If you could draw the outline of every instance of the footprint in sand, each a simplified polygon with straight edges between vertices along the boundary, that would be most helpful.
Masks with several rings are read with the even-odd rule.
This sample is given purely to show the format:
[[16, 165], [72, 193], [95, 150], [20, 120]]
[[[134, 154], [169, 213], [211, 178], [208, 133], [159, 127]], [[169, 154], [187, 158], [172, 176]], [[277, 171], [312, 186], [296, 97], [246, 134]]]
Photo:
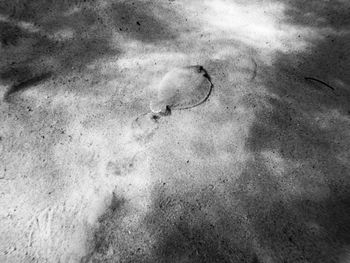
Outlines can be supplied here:
[[202, 66], [197, 65], [191, 66], [173, 69], [166, 74], [161, 81], [158, 87], [156, 97], [151, 101], [150, 106], [151, 111], [156, 114], [167, 115], [169, 114], [171, 110], [192, 108], [204, 102], [209, 96], [213, 85], [207, 72]]
[[142, 151], [137, 153], [132, 156], [134, 157], [129, 158], [125, 158], [121, 160], [113, 160], [108, 162], [106, 166], [106, 171], [107, 175], [114, 176], [125, 176], [133, 172], [140, 164], [145, 158], [145, 156]]
[[202, 66], [196, 65], [195, 66], [191, 66], [176, 68], [166, 73], [159, 84], [155, 97], [151, 100], [150, 105], [151, 113], [145, 113], [137, 117], [132, 123], [132, 127], [134, 138], [138, 141], [145, 143], [151, 139], [159, 126], [158, 120], [163, 116], [170, 115], [172, 110], [187, 109], [197, 106], [206, 101], [210, 94], [213, 86], [211, 82], [210, 77], [205, 69]]

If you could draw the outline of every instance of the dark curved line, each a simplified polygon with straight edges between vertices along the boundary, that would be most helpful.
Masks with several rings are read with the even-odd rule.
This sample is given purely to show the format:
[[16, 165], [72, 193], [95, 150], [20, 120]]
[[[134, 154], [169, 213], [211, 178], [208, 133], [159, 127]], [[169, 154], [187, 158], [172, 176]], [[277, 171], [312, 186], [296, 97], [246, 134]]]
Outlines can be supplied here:
[[[191, 67], [197, 67], [199, 70], [204, 72], [203, 76], [208, 80], [210, 84], [210, 88], [208, 93], [204, 99], [197, 103], [197, 104], [186, 107], [184, 107], [173, 109], [176, 110], [184, 110], [196, 107], [204, 103], [210, 96], [212, 92], [212, 90], [214, 86], [211, 80], [211, 78], [207, 71], [205, 70], [203, 66], [199, 65], [194, 65], [196, 66], [188, 66]], [[167, 110], [165, 114], [159, 113], [154, 113], [155, 116], [163, 116], [170, 115], [172, 110], [171, 107], [170, 108], [168, 104], [166, 107]]]
[[47, 72], [42, 74], [26, 80], [21, 82], [17, 84], [12, 85], [6, 92], [4, 96], [4, 100], [7, 101], [9, 101], [10, 97], [16, 93], [27, 89], [34, 86], [38, 85], [44, 81], [52, 76], [52, 74], [51, 72]]
[[204, 74], [203, 76], [207, 78], [211, 84], [212, 85], [213, 85], [211, 79], [211, 78], [207, 71], [201, 66], [201, 70], [205, 73]]
[[255, 60], [252, 58], [252, 62], [254, 63], [254, 67], [252, 76], [250, 80], [251, 81], [253, 81], [256, 77], [257, 76], [258, 66]]
[[214, 86], [210, 80], [208, 79], [209, 80], [211, 85], [210, 84], [210, 89], [207, 95], [203, 100], [196, 104], [191, 106], [186, 107], [182, 107], [174, 110], [183, 110], [193, 108], [198, 106], [202, 104], [206, 101], [207, 101], [207, 100], [211, 94], [212, 90]]
[[321, 80], [311, 77], [306, 77], [303, 79], [308, 80], [312, 80], [320, 83], [324, 85], [334, 91], [336, 89], [334, 88], [328, 84]]
[[211, 94], [212, 90], [214, 86], [211, 80], [211, 78], [207, 71], [203, 68], [205, 67], [199, 66], [201, 67], [200, 69], [204, 72], [203, 76], [210, 82], [210, 89], [208, 93], [204, 99], [198, 103], [194, 105], [187, 107], [183, 107], [176, 110], [181, 110], [193, 108], [202, 104], [206, 101], [207, 101], [207, 100]]

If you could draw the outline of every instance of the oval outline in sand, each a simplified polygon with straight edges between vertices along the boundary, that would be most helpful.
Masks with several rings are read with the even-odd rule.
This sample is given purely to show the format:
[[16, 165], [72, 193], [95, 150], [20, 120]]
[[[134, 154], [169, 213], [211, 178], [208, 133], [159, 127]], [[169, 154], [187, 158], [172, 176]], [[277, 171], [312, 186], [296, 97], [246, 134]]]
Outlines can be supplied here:
[[156, 98], [150, 102], [150, 108], [153, 113], [167, 115], [172, 109], [177, 110], [193, 108], [201, 104], [207, 100], [211, 93], [213, 85], [209, 75], [203, 67], [199, 65], [191, 65], [193, 66], [179, 67], [171, 70], [165, 74], [161, 81], [160, 81]]

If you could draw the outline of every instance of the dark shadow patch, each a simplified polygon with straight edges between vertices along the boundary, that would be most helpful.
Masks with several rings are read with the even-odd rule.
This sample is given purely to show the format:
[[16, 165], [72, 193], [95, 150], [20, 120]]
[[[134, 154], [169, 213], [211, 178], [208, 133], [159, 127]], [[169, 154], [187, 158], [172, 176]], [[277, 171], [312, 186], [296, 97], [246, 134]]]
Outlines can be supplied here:
[[7, 29], [0, 35], [4, 50], [0, 66], [0, 83], [10, 87], [6, 94], [14, 96], [17, 91], [29, 88], [48, 79], [49, 74], [53, 77], [65, 76], [69, 74], [75, 74], [79, 76], [86, 68], [88, 64], [96, 60], [108, 56], [117, 55], [121, 52], [110, 45], [111, 34], [109, 29], [100, 23], [100, 16], [91, 3], [80, 3], [72, 1], [23, 1], [14, 6], [8, 5], [3, 11], [4, 21], [0, 21], [0, 27]]
[[20, 28], [10, 23], [2, 21], [0, 21], [0, 37], [1, 47], [4, 48], [5, 48], [12, 45], [16, 45], [18, 41], [19, 38], [24, 37], [24, 32], [21, 31]]
[[[104, 9], [93, 1], [37, 1], [21, 0], [13, 2], [5, 1], [0, 3], [0, 13], [1, 17], [0, 26], [0, 37], [1, 45], [4, 51], [0, 63], [0, 84], [12, 87], [8, 92], [14, 94], [13, 90], [24, 82], [51, 71], [53, 77], [64, 77], [68, 75], [75, 74], [78, 78], [83, 79], [88, 65], [99, 59], [118, 55], [122, 52], [112, 40], [115, 30], [129, 38], [147, 42], [171, 39], [175, 37], [167, 22], [157, 18], [155, 14], [158, 11], [171, 12], [166, 10], [159, 4], [136, 2], [119, 1]], [[30, 88], [30, 84], [36, 84], [30, 81], [25, 84], [25, 88]], [[114, 21], [114, 25], [110, 21]]]
[[114, 21], [116, 27], [120, 33], [143, 42], [156, 42], [158, 41], [175, 39], [176, 35], [173, 30], [172, 30], [168, 21], [164, 21], [156, 15], [167, 14], [167, 18], [171, 21], [173, 21], [178, 17], [174, 12], [160, 5], [147, 1], [148, 2], [132, 1], [119, 1], [112, 4], [110, 14]]
[[80, 7], [85, 8], [92, 5], [95, 2], [92, 0], [65, 0], [61, 1], [47, 0], [39, 0], [35, 1], [27, 0], [21, 0], [17, 1], [0, 1], [0, 14], [10, 17], [12, 19], [18, 19], [26, 21], [33, 21], [34, 23], [38, 23], [49, 16], [60, 16], [62, 13], [75, 7]]
[[[196, 262], [200, 263], [227, 262], [245, 262], [250, 263], [259, 262], [252, 245], [252, 235], [247, 228], [247, 221], [241, 214], [237, 213], [235, 205], [225, 206], [210, 186], [198, 191], [185, 192], [181, 194], [175, 190], [182, 187], [174, 185], [165, 190], [164, 185], [156, 185], [153, 193], [155, 198], [149, 212], [145, 217], [140, 225], [141, 229], [121, 229], [120, 224], [117, 219], [112, 216], [103, 217], [98, 231], [103, 240], [98, 242], [97, 248], [90, 258], [95, 262], [144, 262]], [[116, 254], [108, 252], [112, 246]], [[128, 230], [132, 233], [125, 234]], [[122, 215], [119, 210], [118, 214]]]
[[89, 262], [98, 262], [102, 256], [105, 260], [107, 254], [112, 254], [109, 256], [113, 256], [113, 249], [117, 249], [118, 245], [117, 245], [120, 238], [118, 228], [121, 219], [125, 214], [125, 210], [126, 200], [117, 196], [113, 192], [113, 194], [110, 206], [105, 212], [98, 220], [99, 226], [94, 233], [92, 242], [91, 243], [90, 253], [89, 253], [84, 257], [81, 260], [82, 263]]
[[19, 83], [20, 84], [13, 85], [6, 93], [4, 97], [4, 98], [7, 102], [13, 94], [26, 89], [26, 88], [31, 87], [37, 85], [41, 83], [52, 76], [52, 73], [48, 72], [49, 73], [43, 73], [42, 75], [36, 76], [32, 78]]
[[[298, 1], [286, 1], [284, 22], [296, 26], [305, 26], [316, 30], [323, 29], [327, 30], [327, 34], [321, 33], [320, 38], [310, 41], [310, 49], [304, 52], [296, 52], [292, 54], [280, 54], [274, 65], [275, 67], [296, 78], [313, 77], [327, 84], [337, 90], [336, 95], [345, 99], [341, 104], [345, 103], [349, 104], [350, 98], [350, 76], [349, 72], [350, 64], [350, 50], [349, 52], [350, 35], [347, 31], [350, 25], [350, 2], [346, 1], [338, 1], [332, 2], [312, 0], [308, 1], [296, 0]], [[277, 88], [274, 92], [278, 92]]]
[[286, 0], [286, 10], [285, 8], [286, 21], [291, 24], [298, 25], [312, 25], [312, 24], [316, 27], [329, 27], [337, 29], [347, 29], [350, 24], [349, 10], [350, 12], [350, 3], [346, 1], [334, 1], [330, 2], [326, 1], [311, 0], [307, 1], [301, 0]]
[[252, 238], [251, 233], [247, 232], [246, 221], [242, 218], [240, 214], [235, 212], [235, 207], [226, 207], [220, 203], [220, 199], [209, 187], [198, 191], [188, 192], [180, 194], [175, 190], [178, 186], [173, 185], [171, 190], [165, 190], [160, 186], [155, 189], [155, 199], [153, 204], [152, 211], [144, 220], [148, 230], [156, 241], [151, 252], [154, 256], [154, 262], [253, 262], [256, 256], [253, 251], [252, 246]]
[[[238, 180], [236, 188], [232, 192], [235, 197], [239, 199], [244, 208], [251, 227], [251, 231], [256, 235], [257, 241], [261, 247], [268, 249], [269, 255], [273, 262], [339, 262], [339, 252], [347, 245], [350, 240], [350, 214], [349, 197], [345, 194], [339, 195], [339, 190], [331, 188], [330, 197], [320, 201], [314, 201], [312, 196], [305, 198], [289, 197], [276, 179], [266, 167], [263, 159], [257, 157], [246, 165], [247, 167]], [[307, 183], [308, 178], [303, 178], [303, 171], [293, 171], [292, 173], [284, 174], [282, 177], [291, 178], [296, 187], [300, 184], [299, 180], [303, 180]], [[315, 187], [312, 180], [309, 180], [309, 185]]]
[[[236, 192], [237, 198], [241, 198], [249, 219], [261, 245], [270, 251], [272, 260], [278, 262], [339, 262], [342, 250], [350, 241], [350, 165], [342, 156], [348, 156], [350, 147], [349, 120], [347, 114], [350, 108], [350, 76], [348, 72], [350, 62], [348, 54], [350, 35], [346, 33], [340, 35], [339, 30], [344, 29], [349, 23], [349, 4], [344, 1], [331, 2], [321, 1], [287, 1], [286, 12], [286, 21], [293, 25], [302, 25], [317, 28], [328, 28], [330, 36], [310, 42], [310, 49], [289, 54], [278, 54], [272, 66], [262, 66], [261, 85], [267, 88], [268, 94], [260, 100], [262, 106], [256, 110], [256, 121], [252, 126], [246, 144], [246, 149], [254, 156], [239, 179], [240, 191]], [[328, 87], [314, 88], [315, 84], [304, 79], [310, 75], [332, 86], [334, 90]], [[283, 161], [267, 165], [266, 153], [275, 155]], [[251, 189], [259, 189], [254, 196]]]

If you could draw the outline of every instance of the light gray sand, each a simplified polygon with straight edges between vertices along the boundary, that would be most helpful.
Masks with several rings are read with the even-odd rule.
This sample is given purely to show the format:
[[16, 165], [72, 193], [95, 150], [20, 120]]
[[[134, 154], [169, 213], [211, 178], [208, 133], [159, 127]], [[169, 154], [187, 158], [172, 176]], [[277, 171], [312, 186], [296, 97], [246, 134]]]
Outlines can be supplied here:
[[152, 99], [150, 103], [150, 108], [153, 113], [159, 113], [166, 114], [167, 111], [178, 109], [188, 109], [197, 106], [205, 101], [209, 97], [212, 87], [211, 81], [207, 71], [201, 65], [197, 65], [193, 66], [187, 66], [173, 69], [164, 75], [157, 88], [157, 92], [155, 98]]
[[[349, 176], [350, 143], [349, 1], [230, 1], [226, 0], [162, 1], [31, 1], [17, 0], [0, 2], [0, 90], [2, 99], [0, 105], [0, 262], [277, 262], [349, 262], [350, 227]], [[197, 107], [173, 112], [156, 120], [152, 119], [149, 103], [164, 75], [172, 69], [201, 64], [210, 75], [214, 88], [206, 101]], [[317, 82], [306, 81], [305, 77], [317, 78], [333, 86], [332, 90]]]

